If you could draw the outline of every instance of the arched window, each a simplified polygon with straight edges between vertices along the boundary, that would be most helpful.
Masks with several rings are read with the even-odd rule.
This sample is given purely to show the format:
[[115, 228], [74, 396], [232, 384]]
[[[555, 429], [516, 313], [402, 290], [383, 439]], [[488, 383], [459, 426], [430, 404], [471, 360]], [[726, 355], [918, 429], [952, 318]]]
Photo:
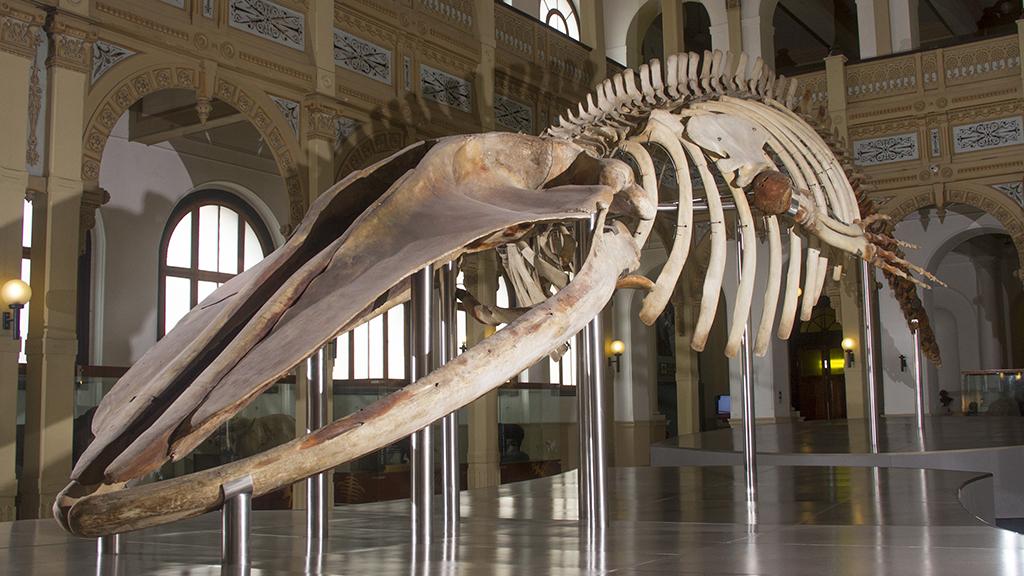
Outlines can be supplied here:
[[540, 0], [540, 14], [541, 18], [547, 25], [572, 38], [578, 41], [580, 40], [579, 23], [579, 19], [575, 8], [570, 0]]
[[158, 333], [161, 338], [191, 309], [227, 280], [257, 263], [274, 248], [266, 226], [253, 209], [235, 195], [222, 191], [209, 190], [192, 194], [176, 206], [164, 231], [160, 248], [160, 268], [158, 314]]

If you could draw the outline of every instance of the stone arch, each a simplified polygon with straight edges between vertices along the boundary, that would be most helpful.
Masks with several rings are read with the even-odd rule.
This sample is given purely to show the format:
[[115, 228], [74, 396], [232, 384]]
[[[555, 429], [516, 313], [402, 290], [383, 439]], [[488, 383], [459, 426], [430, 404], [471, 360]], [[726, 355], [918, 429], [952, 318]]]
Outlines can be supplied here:
[[913, 211], [932, 206], [942, 207], [947, 204], [956, 203], [973, 207], [990, 215], [1000, 223], [1011, 238], [1017, 250], [1019, 258], [1018, 278], [1024, 283], [1024, 214], [1015, 202], [1000, 192], [986, 185], [974, 183], [957, 183], [948, 185], [941, 206], [931, 191], [923, 191], [912, 195], [898, 202], [891, 201], [879, 211], [890, 216], [893, 222], [898, 223]]
[[[88, 97], [87, 118], [83, 141], [82, 178], [87, 187], [98, 184], [101, 159], [107, 142], [116, 123], [131, 106], [149, 94], [168, 89], [199, 90], [205, 70], [196, 62], [183, 59], [172, 59], [154, 55], [138, 55], [120, 64], [99, 80]], [[265, 91], [227, 72], [218, 72], [212, 96], [229, 104], [245, 116], [261, 135], [274, 158], [280, 175], [284, 181], [289, 198], [291, 225], [297, 224], [304, 216], [307, 204], [303, 181], [299, 173], [297, 161], [301, 158], [301, 148], [298, 139]]]
[[335, 182], [339, 181], [353, 171], [364, 168], [406, 147], [408, 138], [405, 131], [398, 129], [385, 129], [356, 141], [338, 161], [335, 177]]

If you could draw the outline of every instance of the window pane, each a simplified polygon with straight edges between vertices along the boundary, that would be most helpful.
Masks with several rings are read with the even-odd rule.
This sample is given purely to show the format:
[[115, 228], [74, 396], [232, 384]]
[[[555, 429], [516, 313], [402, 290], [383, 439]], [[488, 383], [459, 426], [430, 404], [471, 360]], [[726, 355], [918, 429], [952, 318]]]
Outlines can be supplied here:
[[186, 278], [167, 276], [165, 279], [165, 333], [170, 331], [177, 323], [190, 309], [190, 280]]
[[335, 361], [332, 374], [334, 379], [345, 380], [349, 379], [349, 366], [350, 362], [349, 353], [349, 348], [350, 332], [346, 332], [337, 339], [337, 357]]
[[198, 297], [198, 302], [201, 303], [208, 296], [219, 287], [219, 284], [215, 282], [203, 281], [199, 281], [197, 289]]
[[253, 229], [247, 222], [245, 226], [244, 253], [244, 263], [243, 270], [247, 270], [264, 258], [264, 254], [258, 238]]
[[210, 271], [217, 271], [218, 263], [218, 241], [219, 207], [215, 205], [206, 205], [199, 208], [199, 224], [198, 265], [199, 269]]
[[[27, 363], [27, 358], [24, 349], [28, 333], [29, 317], [31, 302], [25, 304], [24, 308], [20, 312], [20, 329], [22, 338], [20, 344], [19, 359], [19, 363]], [[31, 271], [31, 260], [23, 258], [21, 262], [21, 278], [25, 283], [30, 283]]]
[[387, 348], [388, 352], [388, 362], [387, 377], [391, 379], [405, 379], [405, 373], [405, 329], [405, 305], [394, 306], [387, 314], [388, 332]]
[[369, 378], [384, 378], [384, 318], [382, 314], [373, 319], [369, 323]]
[[238, 214], [232, 210], [220, 206], [219, 215], [219, 262], [218, 271], [233, 274], [238, 273]]
[[352, 333], [354, 339], [353, 344], [354, 348], [353, 353], [353, 379], [366, 379], [368, 376], [368, 351], [369, 347], [368, 338], [368, 325], [364, 324], [354, 329]]
[[166, 265], [187, 268], [191, 267], [191, 240], [192, 214], [188, 213], [179, 222], [172, 233], [168, 242]]
[[24, 201], [23, 220], [23, 235], [22, 247], [31, 247], [32, 221], [33, 208], [32, 203], [27, 200]]

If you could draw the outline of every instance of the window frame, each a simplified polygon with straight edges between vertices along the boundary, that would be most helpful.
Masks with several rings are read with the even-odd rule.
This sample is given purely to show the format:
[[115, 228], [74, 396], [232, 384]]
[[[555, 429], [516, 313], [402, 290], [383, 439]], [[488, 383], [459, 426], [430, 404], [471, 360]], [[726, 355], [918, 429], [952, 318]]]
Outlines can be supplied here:
[[[159, 247], [157, 321], [157, 338], [162, 339], [166, 334], [166, 280], [168, 276], [188, 279], [190, 284], [190, 310], [198, 304], [198, 282], [205, 281], [224, 283], [243, 271], [245, 223], [251, 227], [259, 242], [265, 258], [275, 249], [269, 229], [263, 219], [250, 204], [235, 194], [221, 189], [201, 189], [187, 195], [174, 207], [165, 224]], [[199, 211], [201, 207], [211, 205], [224, 207], [236, 212], [242, 222], [238, 227], [238, 274], [199, 270]], [[167, 253], [171, 237], [182, 219], [188, 214], [192, 215], [190, 235], [191, 266], [187, 268], [167, 265]]]
[[[558, 0], [547, 0], [548, 5], [554, 5], [548, 9], [547, 13], [542, 15], [542, 21], [544, 25], [552, 29], [577, 42], [582, 42], [582, 31], [581, 20], [575, 4], [572, 0], [564, 0], [570, 9], [570, 14], [566, 14], [558, 8]], [[558, 17], [562, 22], [567, 32], [562, 32], [550, 24], [552, 17]], [[569, 22], [570, 17], [574, 20], [576, 29], [579, 37], [574, 38], [569, 32], [571, 29]], [[538, 7], [541, 8], [541, 2], [538, 2]]]

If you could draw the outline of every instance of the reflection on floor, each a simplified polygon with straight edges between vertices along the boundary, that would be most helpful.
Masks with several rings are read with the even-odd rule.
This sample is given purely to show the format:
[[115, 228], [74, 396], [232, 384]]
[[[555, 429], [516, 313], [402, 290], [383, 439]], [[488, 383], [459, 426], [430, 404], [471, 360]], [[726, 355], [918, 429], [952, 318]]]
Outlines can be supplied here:
[[[427, 550], [410, 547], [408, 501], [353, 505], [335, 509], [325, 555], [308, 556], [302, 512], [254, 512], [253, 574], [471, 574], [759, 574], [812, 575], [829, 574], [1024, 574], [1024, 537], [983, 525], [958, 504], [956, 489], [978, 475], [973, 473], [833, 467], [761, 467], [757, 525], [749, 525], [741, 469], [730, 467], [699, 468], [620, 468], [609, 471], [611, 522], [603, 539], [586, 538], [577, 528], [575, 472], [486, 490], [463, 491], [461, 534], [453, 541], [437, 541]], [[213, 514], [159, 529], [125, 535], [125, 554], [98, 566], [95, 542], [67, 537], [50, 520], [0, 524], [0, 573], [13, 575], [66, 574], [219, 574], [219, 516]]]

